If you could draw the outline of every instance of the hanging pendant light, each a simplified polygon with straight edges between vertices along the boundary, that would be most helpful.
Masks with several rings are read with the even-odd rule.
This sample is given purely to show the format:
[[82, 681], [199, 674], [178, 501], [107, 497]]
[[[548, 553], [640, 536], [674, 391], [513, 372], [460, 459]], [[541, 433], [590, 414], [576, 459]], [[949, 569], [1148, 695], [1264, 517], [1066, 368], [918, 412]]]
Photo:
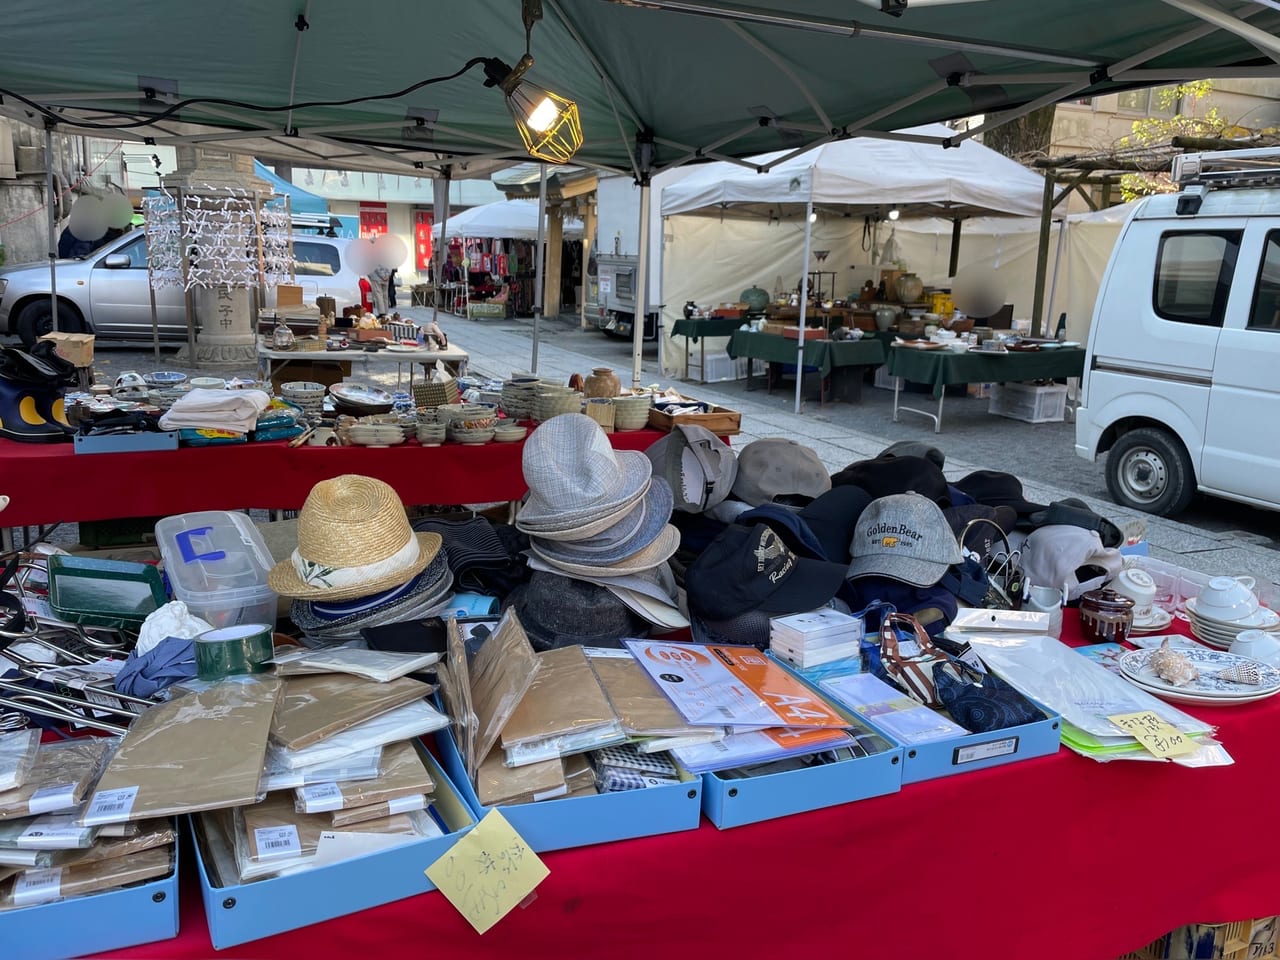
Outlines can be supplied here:
[[495, 58], [485, 62], [486, 86], [497, 86], [502, 90], [507, 106], [527, 152], [533, 158], [556, 164], [566, 164], [583, 144], [583, 135], [578, 108], [574, 102], [523, 78], [535, 61], [526, 52], [513, 68]]

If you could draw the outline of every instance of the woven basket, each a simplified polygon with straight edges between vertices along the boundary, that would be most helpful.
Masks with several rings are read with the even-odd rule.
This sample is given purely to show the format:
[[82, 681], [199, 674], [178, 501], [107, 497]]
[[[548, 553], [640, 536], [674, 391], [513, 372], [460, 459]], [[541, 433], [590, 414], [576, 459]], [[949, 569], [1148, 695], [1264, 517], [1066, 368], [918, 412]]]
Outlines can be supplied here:
[[459, 402], [460, 395], [456, 379], [442, 382], [430, 381], [412, 384], [412, 390], [415, 407], [433, 407], [445, 404], [455, 404]]
[[300, 337], [296, 339], [294, 348], [295, 352], [321, 352], [326, 350], [327, 345], [327, 341], [315, 338], [310, 338]]
[[613, 433], [615, 421], [615, 409], [611, 399], [601, 398], [592, 398], [585, 403], [585, 412], [588, 416], [599, 424], [606, 433]]

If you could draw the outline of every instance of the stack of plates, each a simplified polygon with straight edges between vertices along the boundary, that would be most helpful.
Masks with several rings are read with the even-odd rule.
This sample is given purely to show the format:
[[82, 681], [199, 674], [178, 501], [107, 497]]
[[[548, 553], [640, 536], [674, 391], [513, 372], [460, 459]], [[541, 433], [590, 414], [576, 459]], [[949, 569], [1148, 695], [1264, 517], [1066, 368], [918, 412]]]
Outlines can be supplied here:
[[494, 439], [495, 431], [493, 427], [480, 429], [456, 427], [452, 425], [449, 428], [449, 437], [456, 442], [467, 445], [479, 445]]
[[436, 408], [437, 422], [443, 423], [447, 425], [466, 423], [475, 428], [484, 428], [492, 426], [492, 422], [484, 423], [493, 420], [496, 416], [496, 409], [492, 406], [486, 404], [472, 403], [443, 404]]
[[501, 393], [501, 406], [508, 417], [518, 420], [531, 419], [538, 388], [541, 381], [535, 376], [511, 378], [503, 383]]
[[348, 434], [352, 444], [360, 446], [375, 447], [387, 447], [403, 443], [406, 438], [403, 430], [400, 425], [391, 423], [371, 423], [357, 422], [351, 426]]
[[424, 446], [440, 446], [446, 438], [447, 428], [444, 424], [419, 422], [416, 428], [416, 435], [420, 444]]
[[1172, 622], [1174, 615], [1159, 607], [1153, 606], [1151, 614], [1143, 620], [1135, 619], [1130, 630], [1130, 635], [1138, 635], [1164, 632]]
[[[1226, 706], [1252, 702], [1270, 697], [1280, 692], [1280, 670], [1267, 664], [1223, 651], [1180, 647], [1177, 651], [1185, 656], [1199, 672], [1199, 678], [1179, 687], [1157, 676], [1150, 666], [1150, 660], [1157, 650], [1149, 649], [1130, 651], [1119, 656], [1118, 663], [1122, 677], [1141, 689], [1170, 702], [1206, 706]], [[1255, 670], [1260, 683], [1254, 684], [1222, 679], [1216, 676], [1223, 671], [1241, 667]]]
[[1247, 617], [1232, 621], [1221, 620], [1202, 613], [1198, 610], [1196, 597], [1186, 600], [1186, 608], [1193, 634], [1205, 644], [1223, 650], [1227, 649], [1235, 640], [1239, 633], [1245, 630], [1258, 629], [1274, 632], [1280, 632], [1280, 615], [1263, 606]]
[[321, 418], [327, 389], [325, 385], [317, 382], [295, 381], [281, 384], [280, 393], [282, 398], [300, 407], [309, 419], [317, 420]]
[[619, 431], [626, 431], [642, 429], [647, 425], [652, 399], [650, 394], [640, 394], [638, 395], [620, 396], [613, 398], [614, 416], [614, 428]]
[[566, 413], [582, 413], [583, 394], [572, 391], [564, 392], [556, 391], [551, 393], [541, 389], [536, 398], [533, 410], [533, 419], [539, 422], [543, 422], [555, 416]]
[[337, 413], [353, 415], [357, 417], [390, 412], [394, 402], [392, 395], [386, 391], [379, 388], [357, 383], [344, 382], [332, 385], [329, 389], [329, 394], [333, 397]]

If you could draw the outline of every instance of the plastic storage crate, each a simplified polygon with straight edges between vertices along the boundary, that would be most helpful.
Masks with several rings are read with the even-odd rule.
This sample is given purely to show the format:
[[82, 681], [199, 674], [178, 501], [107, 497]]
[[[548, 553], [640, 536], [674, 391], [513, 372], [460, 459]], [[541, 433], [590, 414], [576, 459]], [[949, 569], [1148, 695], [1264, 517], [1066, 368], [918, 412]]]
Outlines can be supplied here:
[[1061, 422], [1065, 419], [1067, 387], [1060, 384], [1038, 385], [1030, 383], [1011, 382], [992, 385], [988, 413], [1032, 423]]
[[895, 383], [902, 379], [892, 376], [888, 373], [887, 365], [882, 364], [875, 368], [873, 385], [877, 388], [892, 390], [895, 388]]
[[748, 375], [748, 363], [752, 364], [750, 373], [754, 376], [761, 376], [766, 372], [764, 362], [758, 359], [749, 359], [745, 357], [735, 358], [730, 358], [727, 354], [706, 356], [706, 369], [702, 372], [703, 382], [720, 382], [745, 379]]

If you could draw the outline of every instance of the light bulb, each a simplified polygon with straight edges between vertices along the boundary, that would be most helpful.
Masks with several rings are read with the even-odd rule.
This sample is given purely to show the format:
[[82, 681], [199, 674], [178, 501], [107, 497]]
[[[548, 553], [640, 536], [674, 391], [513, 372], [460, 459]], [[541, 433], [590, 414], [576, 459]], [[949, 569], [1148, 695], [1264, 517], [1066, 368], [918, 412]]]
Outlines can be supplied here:
[[543, 134], [552, 127], [556, 121], [560, 112], [556, 104], [548, 97], [544, 97], [530, 114], [526, 122], [530, 129]]
[[812, 212], [809, 216], [809, 223], [816, 223], [817, 219], [817, 212]]
[[889, 210], [888, 215], [888, 219], [891, 221], [897, 221], [900, 215], [900, 211], [896, 207]]

